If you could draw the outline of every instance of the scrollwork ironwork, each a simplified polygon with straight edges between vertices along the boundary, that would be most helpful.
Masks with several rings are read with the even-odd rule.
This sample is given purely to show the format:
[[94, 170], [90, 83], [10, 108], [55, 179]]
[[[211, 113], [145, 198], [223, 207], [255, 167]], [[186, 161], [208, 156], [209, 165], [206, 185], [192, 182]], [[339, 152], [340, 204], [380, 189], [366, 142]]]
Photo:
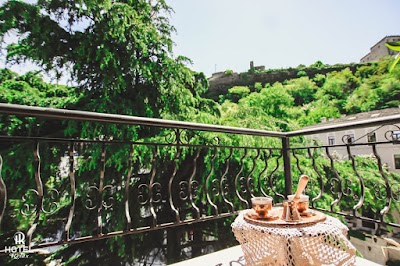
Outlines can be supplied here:
[[106, 210], [112, 207], [115, 201], [113, 196], [112, 196], [115, 192], [115, 186], [111, 185], [107, 185], [103, 187], [102, 196], [101, 194], [102, 198], [104, 192], [106, 196], [104, 200], [103, 201], [103, 197], [99, 202], [98, 196], [99, 198], [99, 189], [97, 186], [91, 185], [93, 186], [89, 186], [87, 190], [85, 204], [85, 208], [89, 210], [93, 210], [99, 207], [98, 205], [101, 201], [102, 208], [103, 206]]
[[[387, 195], [386, 196], [386, 186], [378, 182], [379, 183], [374, 182], [373, 185], [374, 197], [379, 200], [383, 200], [385, 199]], [[385, 192], [385, 193], [382, 193], [382, 187]], [[390, 195], [389, 196], [390, 198]]]
[[197, 218], [200, 218], [200, 210], [196, 205], [194, 202], [194, 201], [198, 196], [198, 190], [199, 184], [194, 178], [196, 174], [197, 168], [197, 160], [199, 157], [201, 149], [197, 149], [197, 150], [193, 159], [193, 169], [189, 179], [189, 182], [190, 186], [188, 187], [189, 197], [191, 205], [195, 212]]
[[387, 140], [397, 144], [398, 143], [400, 143], [400, 127], [396, 125], [391, 125], [397, 128], [397, 130], [390, 130], [386, 131], [384, 135]]
[[[172, 192], [174, 180], [176, 176], [178, 165], [178, 161], [180, 157], [181, 151], [181, 147], [178, 145], [176, 148], [176, 153], [173, 159], [173, 171], [168, 183], [168, 198], [169, 204], [171, 209], [175, 215], [175, 222], [180, 222], [180, 217], [179, 212], [175, 205], [173, 198], [173, 192]], [[179, 145], [180, 139], [180, 131], [178, 130], [176, 131], [178, 143]]]
[[[49, 189], [48, 188], [48, 193], [49, 197], [44, 197], [42, 206], [40, 206], [40, 211], [48, 215], [55, 213], [59, 207], [59, 203], [58, 203], [60, 196], [60, 192], [57, 190], [53, 188]], [[38, 197], [39, 194], [37, 190], [33, 189], [28, 189], [24, 195], [22, 197], [22, 202], [23, 206], [20, 210], [20, 213], [24, 216], [30, 216], [36, 213], [38, 208], [37, 204], [32, 204], [32, 196]], [[48, 210], [46, 210], [45, 205], [46, 205], [50, 206]], [[46, 198], [50, 199], [50, 202], [47, 204]]]
[[106, 199], [102, 201], [102, 204], [103, 206], [106, 210], [112, 207], [115, 201], [113, 196], [112, 198], [112, 196], [115, 192], [115, 186], [110, 185], [106, 185], [103, 189], [103, 192], [106, 191], [106, 195], [107, 195]]
[[192, 137], [190, 136], [186, 130], [178, 129], [173, 130], [175, 131], [169, 132], [164, 136], [164, 139], [167, 144], [189, 144], [191, 140]]
[[177, 137], [177, 134], [180, 134], [176, 132], [180, 132], [177, 130], [176, 131], [168, 132], [164, 137], [164, 139], [167, 144], [171, 144], [176, 143], [179, 137]]
[[155, 227], [157, 223], [157, 215], [154, 207], [154, 203], [155, 203], [152, 195], [158, 193], [153, 193], [154, 185], [157, 183], [155, 182], [154, 182], [157, 170], [156, 167], [156, 162], [158, 155], [158, 146], [154, 146], [154, 149], [152, 161], [152, 167], [150, 180], [149, 185], [149, 199], [150, 211], [152, 215], [153, 219], [153, 221], [152, 226]]
[[212, 184], [211, 186], [212, 196], [216, 197], [220, 195], [219, 190], [219, 181], [217, 179], [213, 179], [215, 180], [212, 180], [211, 184]]
[[274, 169], [271, 172], [268, 179], [269, 180], [269, 184], [271, 188], [272, 192], [274, 192], [275, 195], [283, 199], [285, 199], [285, 196], [280, 193], [276, 191], [274, 184], [274, 175], [275, 173], [278, 169], [280, 164], [279, 163], [280, 158], [282, 158], [283, 154], [281, 149], [279, 155], [279, 156], [276, 157], [276, 165]]
[[342, 136], [342, 139], [341, 139], [344, 144], [350, 144], [354, 143], [355, 139], [354, 141], [354, 135], [352, 134], [346, 134]]
[[400, 185], [399, 183], [395, 183], [391, 185], [391, 196], [393, 200], [399, 203], [400, 203]]
[[198, 197], [198, 192], [200, 191], [198, 191], [200, 187], [200, 185], [198, 181], [194, 180], [195, 181], [191, 181], [191, 185], [192, 197], [193, 199], [197, 199]]
[[297, 155], [296, 154], [295, 149], [293, 149], [292, 152], [293, 156], [296, 160], [296, 164], [298, 171], [299, 169], [300, 174], [304, 174], [304, 172], [301, 167], [300, 165], [300, 161]]
[[33, 205], [29, 203], [26, 203], [31, 201], [31, 195], [33, 195], [29, 192], [32, 192], [36, 198], [38, 195], [38, 191], [34, 189], [28, 189], [27, 191], [22, 197], [23, 208], [20, 209], [21, 214], [24, 216], [29, 216], [34, 214], [35, 212], [36, 214], [36, 204]]
[[161, 188], [161, 184], [159, 182], [155, 182], [151, 185], [152, 195], [152, 202], [155, 203], [160, 203], [162, 199]]
[[137, 189], [138, 189], [138, 194], [137, 198], [140, 205], [144, 205], [148, 202], [149, 198], [149, 192], [148, 185], [146, 184], [140, 184]]
[[[342, 198], [343, 194], [342, 189], [342, 182], [340, 178], [339, 174], [335, 168], [334, 163], [335, 161], [329, 151], [329, 147], [327, 147], [326, 146], [325, 151], [330, 161], [331, 169], [334, 175], [330, 182], [331, 186], [331, 191], [333, 195], [337, 195], [337, 197], [331, 204], [331, 211], [335, 210], [334, 209], [334, 206], [339, 203], [339, 202]], [[337, 187], [337, 192], [334, 191], [335, 187], [335, 183], [337, 183], [338, 189]]]
[[270, 149], [268, 149], [268, 155], [266, 155], [266, 151], [263, 151], [262, 154], [262, 158], [263, 158], [265, 162], [265, 166], [261, 172], [258, 179], [259, 181], [259, 188], [261, 192], [264, 196], [268, 196], [265, 190], [263, 188], [267, 186], [267, 179], [264, 175], [266, 172], [268, 168], [268, 161], [272, 154], [272, 150]]
[[226, 177], [229, 171], [230, 166], [230, 162], [233, 154], [233, 150], [234, 149], [230, 148], [228, 157], [225, 160], [226, 164], [225, 166], [225, 170], [222, 176], [221, 177], [220, 183], [221, 195], [225, 203], [229, 205], [231, 209], [232, 213], [234, 211], [234, 207], [233, 203], [228, 200], [226, 196], [229, 194], [230, 187], [228, 181]]
[[354, 192], [352, 188], [353, 186], [353, 182], [349, 179], [346, 179], [344, 183], [345, 183], [344, 188], [346, 189], [343, 189], [343, 195], [347, 196], [348, 197], [352, 197], [353, 199], [357, 199], [356, 194], [355, 196]]
[[[46, 210], [44, 206], [46, 204], [43, 204], [42, 209], [43, 213], [47, 214], [51, 214], [55, 212], [59, 208], [59, 204], [58, 201], [60, 196], [60, 192], [57, 190], [53, 188], [49, 189], [48, 188], [48, 193], [50, 201], [49, 206], [49, 210]], [[46, 200], [44, 200], [44, 203], [46, 203]]]
[[247, 193], [248, 189], [247, 191], [247, 187], [246, 183], [247, 179], [244, 177], [240, 177], [239, 180], [239, 191], [243, 193]]
[[230, 186], [226, 178], [224, 179], [222, 179], [220, 184], [221, 192], [221, 196], [222, 194], [225, 199], [227, 195], [229, 195]]
[[[240, 192], [242, 191], [242, 187], [243, 185], [245, 189], [245, 184], [241, 181], [245, 178], [242, 176], [241, 175], [244, 169], [244, 160], [247, 155], [248, 151], [248, 150], [246, 147], [244, 150], [244, 153], [240, 160], [241, 167], [235, 178], [235, 191], [237, 196], [241, 202], [245, 203], [247, 208], [251, 207], [250, 206], [249, 202], [243, 198]], [[238, 185], [239, 182], [239, 187]]]
[[220, 145], [220, 138], [218, 137], [213, 137], [212, 140], [212, 142], [207, 145], [217, 146]]
[[36, 190], [34, 190], [37, 195], [37, 201], [34, 221], [33, 222], [27, 233], [28, 242], [28, 246], [30, 246], [32, 241], [32, 236], [34, 233], [37, 227], [39, 221], [43, 206], [43, 184], [41, 178], [41, 160], [39, 150], [39, 142], [35, 140], [33, 149], [34, 161], [34, 173], [36, 186]]
[[253, 158], [252, 163], [253, 161], [253, 166], [249, 173], [248, 173], [246, 182], [247, 188], [249, 192], [251, 197], [255, 197], [254, 193], [254, 181], [252, 177], [252, 175], [254, 172], [256, 168], [257, 159], [259, 158], [261, 153], [260, 154], [260, 149], [256, 149], [256, 156]]
[[339, 189], [334, 189], [336, 188], [335, 184], [340, 182], [337, 178], [334, 178], [330, 179], [330, 192], [335, 195], [336, 194], [338, 193]]
[[[85, 208], [89, 210], [92, 210], [98, 208], [97, 203], [93, 203], [93, 199], [91, 198], [96, 198], [98, 195], [99, 190], [96, 185], [95, 187], [93, 184], [93, 186], [89, 186], [87, 190], [85, 204]], [[95, 196], [91, 195], [91, 194], [93, 190], [94, 195]], [[97, 198], [95, 201], [97, 202]]]
[[[213, 202], [212, 198], [215, 192], [214, 191], [214, 181], [215, 179], [210, 182], [212, 175], [214, 171], [214, 165], [217, 154], [217, 149], [215, 146], [213, 149], [213, 154], [211, 160], [211, 165], [210, 170], [206, 178], [205, 184], [206, 186], [206, 194], [207, 202], [211, 205], [214, 210], [215, 214], [218, 214], [218, 209], [217, 205]], [[211, 192], [212, 192], [210, 195], [210, 183], [212, 184], [211, 188]]]
[[[381, 157], [379, 155], [377, 151], [376, 146], [377, 145], [373, 144], [372, 147], [374, 155], [377, 161], [379, 171], [383, 180], [385, 181], [385, 184], [384, 188], [386, 196], [385, 195], [386, 201], [385, 206], [380, 210], [381, 220], [382, 222], [384, 217], [384, 216], [389, 210], [391, 203], [391, 190], [389, 180], [386, 175], [383, 169]], [[379, 193], [380, 195], [381, 191], [379, 188]]]
[[179, 196], [180, 200], [185, 201], [188, 199], [188, 194], [189, 186], [187, 181], [181, 181], [179, 184]]
[[348, 155], [352, 163], [352, 166], [354, 174], [356, 175], [360, 184], [360, 193], [359, 200], [356, 205], [353, 206], [353, 215], [356, 216], [357, 214], [357, 210], [362, 207], [363, 203], [364, 203], [365, 189], [364, 181], [363, 179], [358, 172], [356, 168], [356, 162], [354, 157], [351, 152], [350, 145], [346, 146]]
[[313, 168], [318, 177], [319, 190], [320, 190], [318, 195], [315, 197], [311, 199], [311, 204], [313, 208], [314, 206], [315, 201], [321, 199], [323, 192], [323, 183], [322, 176], [319, 171], [317, 166], [316, 163], [314, 155], [315, 154], [315, 150], [314, 148], [314, 153], [312, 153], [310, 148], [307, 149], [307, 150], [309, 158], [311, 159]]

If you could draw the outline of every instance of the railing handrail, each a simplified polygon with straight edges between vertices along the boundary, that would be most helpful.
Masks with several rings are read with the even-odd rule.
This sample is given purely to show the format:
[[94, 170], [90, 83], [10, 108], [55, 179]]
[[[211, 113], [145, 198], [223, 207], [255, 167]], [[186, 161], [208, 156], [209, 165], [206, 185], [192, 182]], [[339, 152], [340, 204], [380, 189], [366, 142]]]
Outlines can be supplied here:
[[252, 129], [208, 124], [171, 120], [152, 118], [139, 117], [135, 116], [114, 114], [100, 113], [94, 112], [52, 108], [0, 103], [0, 114], [21, 115], [32, 117], [50, 118], [59, 120], [63, 119], [68, 120], [74, 120], [94, 122], [112, 123], [137, 125], [161, 127], [185, 129], [204, 131], [251, 135], [271, 137], [284, 137], [286, 133], [263, 130]]
[[384, 124], [391, 124], [400, 123], [400, 114], [397, 114], [383, 117], [371, 118], [363, 120], [318, 126], [287, 132], [280, 132], [256, 129], [242, 128], [227, 126], [181, 121], [141, 117], [126, 115], [112, 114], [84, 111], [43, 107], [30, 106], [14, 104], [0, 103], [0, 114], [21, 115], [32, 117], [40, 117], [44, 118], [74, 120], [94, 122], [113, 123], [149, 126], [174, 128], [227, 133], [252, 135], [270, 137], [291, 137], [309, 135], [334, 131], [346, 130], [356, 128], [378, 126]]

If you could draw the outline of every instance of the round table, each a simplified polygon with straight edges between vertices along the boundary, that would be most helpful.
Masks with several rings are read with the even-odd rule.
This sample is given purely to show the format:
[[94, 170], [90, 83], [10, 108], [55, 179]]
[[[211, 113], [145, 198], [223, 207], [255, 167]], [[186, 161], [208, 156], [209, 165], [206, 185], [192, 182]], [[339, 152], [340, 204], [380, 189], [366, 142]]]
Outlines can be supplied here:
[[337, 219], [329, 216], [323, 221], [311, 225], [299, 226], [291, 224], [285, 226], [261, 225], [248, 222], [244, 219], [244, 214], [251, 210], [246, 210], [241, 212], [232, 225], [232, 229], [236, 238], [239, 242], [243, 251], [247, 265], [264, 265], [269, 266], [275, 265], [284, 266], [329, 265], [355, 265], [356, 250], [347, 238], [348, 228]]

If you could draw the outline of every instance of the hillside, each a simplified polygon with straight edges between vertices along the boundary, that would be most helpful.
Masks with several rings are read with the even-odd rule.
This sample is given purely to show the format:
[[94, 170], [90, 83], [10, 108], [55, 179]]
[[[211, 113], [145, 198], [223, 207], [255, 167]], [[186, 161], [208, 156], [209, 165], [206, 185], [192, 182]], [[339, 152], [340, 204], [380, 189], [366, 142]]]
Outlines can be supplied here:
[[264, 85], [268, 83], [272, 84], [276, 82], [284, 82], [285, 80], [294, 79], [305, 75], [311, 78], [318, 74], [326, 75], [328, 73], [335, 71], [340, 71], [346, 68], [348, 68], [354, 73], [358, 67], [368, 65], [370, 64], [338, 64], [333, 66], [325, 65], [320, 60], [308, 67], [304, 66], [300, 66], [296, 68], [278, 69], [266, 69], [258, 67], [249, 70], [248, 72], [238, 73], [229, 70], [222, 72], [213, 73], [211, 77], [208, 79], [209, 83], [209, 89], [204, 96], [218, 101], [220, 95], [223, 95], [227, 93], [229, 88], [236, 86], [247, 86], [253, 88], [255, 83], [260, 83]]
[[392, 59], [388, 58], [379, 62], [368, 65], [357, 65], [353, 68], [347, 67], [338, 71], [332, 71], [326, 74], [308, 75], [306, 71], [297, 68], [299, 77], [286, 80], [282, 82], [266, 83], [257, 82], [246, 86], [236, 86], [229, 88], [226, 94], [219, 96], [219, 102], [221, 106], [223, 123], [232, 125], [261, 128], [268, 128], [271, 123], [284, 131], [318, 123], [324, 118], [337, 118], [344, 115], [400, 106], [400, 69], [399, 65], [390, 74], [387, 69]]

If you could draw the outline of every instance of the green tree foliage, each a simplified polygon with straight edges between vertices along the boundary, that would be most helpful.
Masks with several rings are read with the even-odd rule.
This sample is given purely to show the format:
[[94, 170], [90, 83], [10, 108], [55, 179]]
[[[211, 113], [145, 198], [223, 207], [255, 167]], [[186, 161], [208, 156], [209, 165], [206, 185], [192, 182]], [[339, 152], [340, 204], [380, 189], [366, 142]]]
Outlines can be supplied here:
[[309, 77], [301, 77], [301, 78], [289, 80], [286, 84], [286, 90], [287, 88], [289, 94], [294, 98], [294, 104], [297, 105], [302, 105], [307, 104], [315, 100], [315, 92], [317, 91], [317, 87], [314, 81], [310, 80]]
[[307, 76], [307, 73], [303, 70], [301, 70], [297, 72], [297, 76], [299, 77], [303, 77]]
[[[248, 120], [253, 119], [260, 119], [250, 115], [254, 112], [247, 108], [253, 108], [258, 111], [253, 113], [260, 115], [260, 109], [265, 114], [287, 124], [291, 128], [297, 128], [318, 123], [324, 118], [337, 118], [343, 115], [365, 112], [373, 110], [399, 106], [400, 95], [398, 90], [400, 75], [400, 67], [396, 66], [389, 74], [388, 70], [391, 64], [391, 58], [384, 58], [381, 62], [365, 65], [361, 65], [353, 72], [348, 68], [338, 71], [331, 72], [325, 75], [319, 74], [315, 75], [312, 79], [306, 76], [299, 78], [287, 80], [282, 84], [278, 83], [272, 86], [267, 86], [273, 90], [269, 91], [267, 89], [257, 90], [247, 96], [241, 98], [238, 103], [238, 108], [246, 108], [248, 115]], [[287, 95], [293, 98], [293, 102], [287, 100]], [[281, 100], [275, 101], [277, 94], [283, 94], [278, 97]], [[323, 65], [315, 63], [321, 68]], [[228, 118], [227, 121], [234, 121]], [[222, 98], [222, 102], [226, 98]]]
[[234, 102], [238, 102], [239, 100], [240, 99], [245, 97], [250, 94], [250, 90], [248, 87], [244, 86], [235, 86], [231, 88], [230, 88], [227, 95], [225, 95], [224, 99], [227, 99]]
[[[31, 4], [19, 1], [8, 1], [0, 7], [0, 36], [4, 37], [9, 32], [18, 33], [18, 42], [7, 45], [7, 59], [10, 64], [31, 60], [49, 72], [55, 72], [58, 78], [64, 71], [69, 73], [76, 88], [46, 84], [35, 72], [19, 76], [8, 70], [1, 71], [0, 100], [5, 102], [39, 106], [44, 106], [173, 119], [218, 123], [219, 108], [215, 102], [199, 97], [209, 88], [204, 74], [195, 73], [186, 67], [187, 58], [173, 56], [171, 34], [173, 30], [167, 19], [170, 9], [164, 1], [55, 1], [49, 0]], [[66, 125], [55, 122], [49, 124], [33, 119], [1, 116], [0, 131], [5, 135], [15, 135], [65, 137], [78, 137], [88, 139], [110, 139], [131, 140], [156, 138], [164, 133], [157, 129], [75, 122], [70, 122]], [[30, 188], [35, 187], [33, 178], [32, 145], [22, 144], [9, 150], [6, 146], [2, 146], [2, 155], [7, 164], [3, 168], [3, 173], [7, 178], [11, 206], [7, 210], [8, 220], [3, 220], [3, 225], [10, 230], [27, 230], [32, 222], [18, 215], [16, 220], [9, 215], [21, 206], [21, 196]], [[132, 261], [142, 249], [143, 235], [136, 238], [128, 238], [118, 243], [118, 248], [114, 239], [103, 241], [94, 246], [70, 246], [53, 254], [52, 258], [61, 258], [70, 265], [103, 262], [108, 259], [110, 250], [117, 249], [118, 253], [127, 256], [113, 257], [113, 264], [119, 260]], [[101, 145], [87, 145], [77, 153], [84, 158], [79, 163], [79, 177], [77, 202], [84, 202], [85, 189], [98, 182]], [[68, 178], [61, 176], [57, 170], [61, 158], [68, 148], [63, 146], [41, 144], [43, 166], [41, 170], [45, 190], [52, 187], [65, 188], [68, 184]], [[126, 159], [129, 154], [127, 148], [112, 144], [107, 150], [106, 171], [111, 184], [119, 183], [122, 176], [126, 175]], [[55, 220], [42, 218], [41, 223], [47, 223], [48, 232], [37, 232], [37, 237], [53, 237], [61, 225]], [[67, 193], [54, 214], [66, 217], [70, 203]], [[92, 234], [94, 221], [73, 226], [83, 234]], [[124, 219], [122, 214], [120, 219], [107, 220], [105, 227], [122, 229]], [[76, 220], [90, 221], [92, 214], [81, 209], [76, 212]], [[150, 161], [151, 153], [142, 145], [137, 152], [142, 152], [144, 165]], [[170, 175], [167, 169], [171, 169], [170, 158], [166, 156], [159, 166], [166, 169], [164, 175]], [[115, 213], [124, 214], [123, 204], [115, 203]], [[164, 154], [172, 154], [172, 151], [160, 151]], [[33, 265], [38, 265], [38, 261], [29, 261]], [[91, 252], [95, 246], [97, 252]]]
[[77, 92], [75, 88], [62, 85], [54, 85], [44, 82], [40, 76], [32, 72], [28, 72], [23, 75], [19, 76], [8, 69], [2, 69], [0, 72], [0, 76], [2, 80], [0, 84], [0, 102], [47, 107], [62, 108], [70, 108], [80, 100], [82, 96]]
[[263, 87], [262, 88], [262, 83], [261, 82], [257, 82], [254, 84], [254, 88], [256, 92], [260, 92], [261, 91]]
[[153, 2], [145, 0], [135, 1], [72, 1], [62, 2], [50, 0], [41, 0], [34, 4], [13, 0], [5, 2], [0, 9], [0, 37], [12, 31], [18, 34], [20, 41], [7, 45], [7, 61], [14, 63], [30, 59], [48, 71], [53, 71], [59, 76], [65, 71], [69, 72], [72, 78], [89, 98], [102, 98], [101, 102], [87, 103], [84, 109], [114, 113], [122, 113], [152, 117], [160, 117], [164, 114], [187, 113], [187, 108], [194, 105], [193, 98], [187, 88], [198, 89], [194, 75], [184, 64], [190, 61], [184, 57], [173, 58], [171, 34], [175, 29], [169, 24], [167, 16], [171, 10], [163, 0]]
[[315, 68], [320, 69], [326, 66], [325, 65], [322, 61], [321, 61], [319, 60], [309, 66], [311, 68]]
[[328, 74], [323, 86], [322, 86], [321, 90], [318, 90], [316, 97], [320, 99], [324, 97], [329, 97], [329, 99], [345, 99], [355, 88], [359, 86], [360, 82], [357, 77], [356, 78], [348, 68], [339, 72], [333, 72]]

